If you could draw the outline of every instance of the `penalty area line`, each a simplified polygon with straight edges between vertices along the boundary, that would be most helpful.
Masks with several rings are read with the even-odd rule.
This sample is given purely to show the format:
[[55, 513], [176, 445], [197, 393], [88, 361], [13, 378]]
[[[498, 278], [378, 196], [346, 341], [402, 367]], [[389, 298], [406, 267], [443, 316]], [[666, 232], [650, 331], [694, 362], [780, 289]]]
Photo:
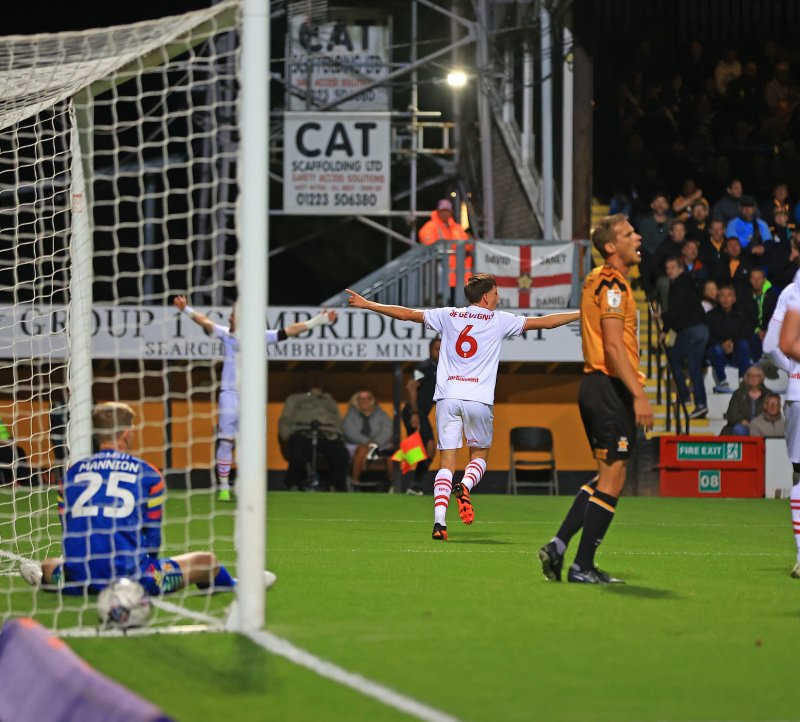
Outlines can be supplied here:
[[293, 645], [288, 641], [266, 631], [256, 631], [245, 635], [255, 643], [270, 652], [308, 669], [323, 677], [350, 688], [385, 705], [427, 722], [458, 722], [457, 718], [427, 705], [381, 684], [337, 666]]

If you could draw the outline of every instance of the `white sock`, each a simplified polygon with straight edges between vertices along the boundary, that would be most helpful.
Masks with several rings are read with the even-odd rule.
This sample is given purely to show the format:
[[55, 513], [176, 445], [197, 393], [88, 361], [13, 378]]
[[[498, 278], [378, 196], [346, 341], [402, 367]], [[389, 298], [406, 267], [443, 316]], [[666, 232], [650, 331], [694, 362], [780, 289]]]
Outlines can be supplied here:
[[434, 482], [434, 522], [446, 527], [446, 515], [449, 504], [450, 495], [452, 490], [452, 481], [453, 473], [447, 469], [440, 469], [437, 473]]
[[481, 458], [475, 458], [470, 461], [465, 470], [461, 484], [470, 492], [480, 481], [486, 470], [487, 466], [486, 461]]
[[793, 523], [794, 535], [797, 547], [797, 562], [800, 563], [800, 482], [792, 487], [790, 499], [792, 520]]
[[228, 440], [220, 440], [218, 444], [216, 458], [216, 469], [218, 478], [219, 490], [230, 490], [230, 485], [229, 480], [233, 457], [233, 443]]

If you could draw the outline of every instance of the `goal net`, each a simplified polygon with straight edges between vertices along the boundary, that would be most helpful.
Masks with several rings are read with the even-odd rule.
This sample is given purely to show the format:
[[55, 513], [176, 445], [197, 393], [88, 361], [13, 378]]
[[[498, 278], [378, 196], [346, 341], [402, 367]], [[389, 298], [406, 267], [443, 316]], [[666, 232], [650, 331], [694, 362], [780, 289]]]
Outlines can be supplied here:
[[[55, 630], [96, 629], [95, 597], [32, 589], [17, 573], [20, 562], [61, 556], [62, 534], [58, 508], [59, 482], [68, 463], [92, 454], [91, 406], [102, 401], [125, 401], [136, 411], [134, 453], [162, 471], [168, 491], [163, 514], [162, 557], [210, 549], [235, 573], [234, 505], [218, 501], [214, 488], [216, 393], [219, 387], [220, 345], [171, 304], [175, 295], [185, 294], [192, 306], [223, 325], [236, 296], [237, 82], [239, 43], [238, 2], [226, 2], [198, 12], [128, 26], [59, 34], [0, 38], [0, 413], [0, 607], [4, 619], [28, 614]], [[168, 597], [156, 609], [151, 624], [156, 627], [198, 622], [223, 624], [232, 595], [210, 595], [189, 588]]]

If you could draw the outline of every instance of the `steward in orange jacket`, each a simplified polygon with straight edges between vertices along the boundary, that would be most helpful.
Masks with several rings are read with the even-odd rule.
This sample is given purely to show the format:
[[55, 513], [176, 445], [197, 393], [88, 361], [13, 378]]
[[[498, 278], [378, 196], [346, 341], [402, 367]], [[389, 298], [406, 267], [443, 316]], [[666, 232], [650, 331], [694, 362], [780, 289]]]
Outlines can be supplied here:
[[[429, 245], [441, 240], [465, 240], [469, 237], [459, 223], [454, 220], [452, 203], [446, 199], [438, 201], [436, 210], [431, 213], [431, 219], [423, 225], [418, 234], [420, 242], [425, 245]], [[449, 285], [451, 289], [456, 288], [456, 264], [455, 245], [453, 245], [449, 261], [449, 266], [451, 270], [449, 277]], [[472, 245], [468, 244], [466, 248], [464, 285], [472, 274]]]

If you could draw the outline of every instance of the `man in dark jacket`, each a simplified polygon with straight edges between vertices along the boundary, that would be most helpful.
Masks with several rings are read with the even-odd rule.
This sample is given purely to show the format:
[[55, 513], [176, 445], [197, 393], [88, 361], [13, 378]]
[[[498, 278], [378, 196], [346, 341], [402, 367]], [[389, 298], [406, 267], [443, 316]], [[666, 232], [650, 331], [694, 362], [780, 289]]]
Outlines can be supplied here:
[[750, 364], [750, 349], [748, 341], [754, 331], [754, 327], [745, 314], [734, 308], [736, 301], [736, 292], [732, 286], [724, 286], [719, 289], [718, 306], [707, 313], [705, 318], [709, 328], [709, 343], [707, 353], [707, 358], [713, 369], [715, 380], [714, 393], [733, 393], [726, 379], [725, 367], [729, 363], [739, 369], [739, 379], [743, 378]]
[[721, 254], [719, 261], [716, 266], [713, 278], [719, 287], [731, 285], [739, 292], [743, 288], [749, 288], [749, 273], [752, 266], [749, 258], [745, 257], [739, 240], [735, 235], [727, 238], [725, 246], [725, 253]]
[[687, 405], [690, 398], [683, 365], [687, 365], [695, 406], [689, 418], [702, 418], [708, 415], [707, 401], [703, 375], [703, 361], [710, 330], [705, 322], [705, 313], [695, 286], [688, 273], [684, 271], [680, 259], [670, 258], [665, 262], [666, 274], [670, 282], [668, 310], [662, 315], [664, 333], [671, 330], [676, 331], [676, 337], [673, 345], [666, 350], [681, 400]]

